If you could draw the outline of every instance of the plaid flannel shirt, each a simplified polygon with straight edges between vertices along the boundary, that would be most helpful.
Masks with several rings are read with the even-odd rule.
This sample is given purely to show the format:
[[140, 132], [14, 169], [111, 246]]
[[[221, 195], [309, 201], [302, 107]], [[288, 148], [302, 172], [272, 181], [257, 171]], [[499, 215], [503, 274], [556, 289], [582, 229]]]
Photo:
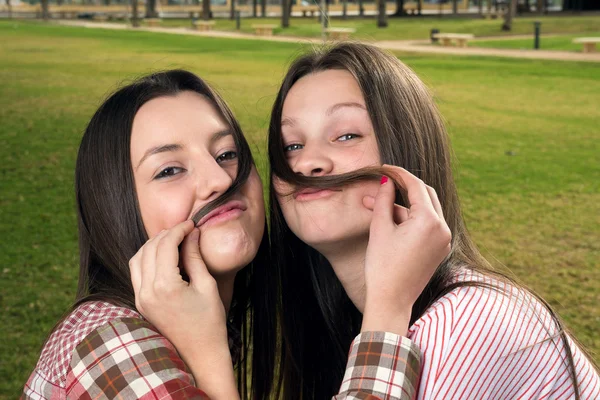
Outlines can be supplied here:
[[[102, 302], [90, 302], [80, 306], [63, 321], [53, 332], [46, 343], [36, 366], [24, 388], [22, 399], [92, 399], [109, 398], [132, 399], [208, 399], [207, 395], [195, 386], [194, 378], [170, 342], [135, 311]], [[372, 332], [359, 335], [352, 344], [345, 376], [340, 392], [334, 399], [338, 400], [391, 399], [412, 399], [418, 386], [420, 359], [419, 349], [408, 339], [388, 333]]]

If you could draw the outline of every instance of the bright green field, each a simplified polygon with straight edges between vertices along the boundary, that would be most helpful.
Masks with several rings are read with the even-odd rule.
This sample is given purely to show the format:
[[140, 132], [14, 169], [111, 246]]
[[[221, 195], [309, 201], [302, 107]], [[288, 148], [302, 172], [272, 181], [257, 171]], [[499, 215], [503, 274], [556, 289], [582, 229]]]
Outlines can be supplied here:
[[[540, 37], [540, 50], [552, 50], [571, 51], [582, 52], [583, 46], [581, 43], [573, 43], [573, 39], [583, 37], [600, 37], [600, 32], [587, 32], [562, 36]], [[533, 37], [526, 39], [495, 40], [483, 41], [471, 41], [468, 46], [476, 47], [480, 47], [506, 49], [525, 49], [529, 50], [533, 49], [533, 44], [534, 42]]]
[[[335, 18], [330, 19], [332, 27], [351, 27], [357, 29], [353, 37], [366, 40], [391, 40], [428, 39], [432, 28], [448, 33], [470, 33], [476, 36], [499, 36], [508, 34], [501, 30], [502, 20], [489, 20], [477, 18], [440, 18], [436, 16], [421, 17], [388, 18], [389, 26], [385, 29], [376, 28], [376, 18], [354, 18], [346, 20]], [[575, 33], [600, 31], [600, 16], [543, 16], [535, 18], [527, 17], [515, 18], [511, 34], [533, 34], [533, 22], [538, 20], [542, 22], [542, 32], [546, 34], [553, 33]], [[274, 35], [317, 37], [321, 35], [321, 29], [317, 18], [310, 18], [292, 18], [289, 29], [278, 28], [274, 30]], [[252, 25], [266, 23], [280, 26], [280, 18], [243, 18], [241, 24], [241, 31], [247, 33], [253, 33]], [[161, 24], [166, 27], [190, 27], [190, 19], [164, 19]], [[215, 30], [235, 31], [235, 21], [227, 19], [216, 19]]]
[[[4, 162], [0, 174], [0, 393], [1, 399], [15, 399], [36, 361], [45, 336], [73, 299], [77, 276], [77, 239], [73, 187], [74, 163], [83, 128], [102, 99], [120, 83], [157, 69], [181, 67], [194, 71], [216, 86], [233, 107], [255, 149], [259, 166], [264, 172], [265, 140], [269, 110], [288, 62], [301, 50], [294, 44], [227, 40], [139, 32], [84, 29], [17, 22], [0, 22], [0, 157]], [[600, 70], [598, 64], [487, 58], [468, 58], [398, 54], [430, 85], [450, 129], [457, 160], [456, 172], [468, 225], [487, 257], [496, 265], [503, 264], [552, 303], [579, 339], [600, 355], [600, 107]]]

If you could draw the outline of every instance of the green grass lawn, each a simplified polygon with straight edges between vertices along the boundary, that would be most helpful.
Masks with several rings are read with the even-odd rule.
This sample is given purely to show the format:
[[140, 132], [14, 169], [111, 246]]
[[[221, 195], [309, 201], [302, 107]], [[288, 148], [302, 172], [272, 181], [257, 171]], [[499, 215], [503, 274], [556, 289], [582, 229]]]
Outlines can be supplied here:
[[[583, 46], [581, 43], [573, 43], [573, 39], [583, 37], [600, 37], [600, 32], [584, 32], [582, 33], [558, 36], [542, 37], [540, 39], [540, 50], [556, 50], [582, 52]], [[471, 41], [468, 46], [476, 47], [480, 47], [504, 49], [525, 49], [529, 50], [533, 49], [534, 41], [533, 36], [528, 39], [492, 40], [480, 41]]]
[[[265, 139], [270, 108], [287, 64], [303, 49], [295, 44], [217, 39], [140, 32], [85, 29], [19, 22], [0, 22], [0, 156], [3, 161], [0, 184], [0, 339], [0, 399], [15, 399], [36, 361], [44, 338], [74, 297], [78, 270], [77, 237], [73, 187], [74, 163], [83, 128], [104, 97], [119, 85], [139, 75], [160, 69], [182, 67], [197, 73], [214, 85], [231, 104], [254, 148], [260, 171], [265, 172]], [[590, 349], [600, 354], [600, 169], [600, 111], [598, 104], [600, 89], [600, 69], [597, 64], [491, 58], [433, 56], [398, 54], [430, 87], [448, 124], [457, 160], [456, 173], [468, 225], [485, 255], [496, 265], [504, 265], [553, 304], [577, 337]]]
[[[339, 18], [331, 18], [331, 27], [351, 27], [357, 29], [353, 37], [365, 40], [392, 40], [429, 39], [431, 29], [435, 28], [447, 33], [470, 33], [476, 36], [499, 36], [508, 34], [501, 30], [502, 19], [489, 20], [476, 18], [454, 18], [431, 16], [425, 17], [389, 18], [389, 27], [384, 29], [377, 28], [375, 18], [354, 18], [346, 20]], [[542, 33], [574, 33], [600, 31], [600, 16], [570, 16], [566, 17], [546, 16], [538, 17], [519, 17], [514, 19], [512, 34], [533, 34], [533, 22], [538, 20], [542, 22]], [[275, 35], [310, 37], [319, 37], [322, 32], [317, 18], [306, 18], [292, 18], [290, 27], [286, 29], [278, 28], [274, 31]], [[280, 18], [243, 18], [241, 24], [241, 31], [247, 33], [253, 33], [252, 25], [261, 23], [274, 24], [280, 26]], [[190, 19], [162, 19], [162, 25], [166, 27], [190, 27]], [[235, 31], [235, 21], [227, 19], [216, 19], [215, 30]]]

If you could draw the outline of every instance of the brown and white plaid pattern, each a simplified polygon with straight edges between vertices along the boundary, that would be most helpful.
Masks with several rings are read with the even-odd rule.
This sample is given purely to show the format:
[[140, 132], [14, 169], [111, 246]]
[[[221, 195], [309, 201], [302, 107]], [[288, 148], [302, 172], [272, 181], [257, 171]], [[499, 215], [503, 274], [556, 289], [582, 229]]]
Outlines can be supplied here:
[[131, 399], [209, 399], [203, 392], [196, 388], [192, 376], [172, 345], [134, 311], [99, 302], [91, 302], [78, 307], [55, 331], [45, 345], [37, 365], [25, 386], [22, 399], [103, 399], [108, 398]]
[[410, 339], [392, 333], [384, 332], [364, 332], [356, 337], [351, 346], [345, 375], [341, 386], [340, 393], [335, 399], [351, 399], [372, 400], [376, 399], [395, 400], [410, 400], [416, 398], [420, 375], [421, 355], [420, 349]]
[[[193, 377], [172, 345], [135, 311], [102, 302], [90, 302], [80, 306], [65, 319], [54, 331], [45, 345], [37, 365], [25, 386], [22, 399], [208, 399], [205, 393], [195, 387]], [[367, 332], [357, 336], [351, 347], [345, 377], [339, 394], [333, 398], [339, 400], [412, 399], [418, 384], [420, 369], [420, 351], [409, 339], [394, 334], [381, 332]]]

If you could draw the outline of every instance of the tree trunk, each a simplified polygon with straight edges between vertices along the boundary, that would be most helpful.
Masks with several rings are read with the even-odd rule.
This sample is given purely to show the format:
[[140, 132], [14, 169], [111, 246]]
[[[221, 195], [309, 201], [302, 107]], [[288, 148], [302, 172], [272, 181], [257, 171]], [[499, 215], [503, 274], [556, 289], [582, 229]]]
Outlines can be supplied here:
[[377, 25], [379, 28], [383, 28], [388, 26], [386, 10], [386, 0], [378, 0], [378, 12]]
[[358, 0], [359, 11], [359, 15], [360, 17], [364, 17], [364, 11], [363, 0]]
[[545, 13], [545, 5], [546, 1], [544, 0], [537, 0], [536, 9], [537, 12], [541, 14], [544, 13]]
[[418, 6], [417, 11], [419, 16], [423, 15], [422, 14], [422, 0], [417, 0], [417, 8]]
[[8, 18], [11, 19], [12, 19], [12, 9], [11, 0], [6, 0], [6, 4], [8, 9]]
[[396, 16], [400, 16], [404, 15], [404, 0], [396, 0], [396, 10], [394, 14]]
[[138, 0], [132, 0], [132, 26], [135, 28], [139, 27], [140, 25], [138, 14]]
[[156, 11], [156, 4], [157, 0], [146, 0], [146, 12], [145, 17], [148, 18], [156, 18], [158, 17], [158, 13]]
[[211, 7], [210, 0], [202, 0], [202, 19], [206, 21], [207, 21], [211, 19]]
[[261, 0], [261, 17], [264, 18], [267, 16], [267, 0]]
[[511, 0], [507, 10], [506, 11], [504, 18], [504, 22], [502, 26], [502, 30], [505, 31], [510, 31], [512, 28], [512, 22], [514, 17], [516, 13], [517, 5], [517, 0]]
[[342, 12], [342, 19], [345, 20], [347, 19], [347, 12], [348, 0], [342, 0], [343, 9]]
[[289, 26], [289, 13], [291, 0], [282, 0], [281, 4], [282, 8], [282, 21], [281, 23], [283, 28], [288, 28]]
[[458, 12], [458, 4], [457, 0], [452, 0], [453, 13], [455, 16]]
[[478, 0], [478, 11], [479, 15], [483, 15], [483, 0]]
[[230, 20], [235, 20], [235, 1], [237, 0], [229, 0], [230, 2]]
[[256, 0], [251, 0], [253, 1], [252, 5], [253, 7], [252, 12], [253, 18], [256, 18], [257, 16], [257, 9], [258, 1]]
[[41, 0], [41, 15], [43, 20], [46, 21], [49, 19], [49, 0]]

